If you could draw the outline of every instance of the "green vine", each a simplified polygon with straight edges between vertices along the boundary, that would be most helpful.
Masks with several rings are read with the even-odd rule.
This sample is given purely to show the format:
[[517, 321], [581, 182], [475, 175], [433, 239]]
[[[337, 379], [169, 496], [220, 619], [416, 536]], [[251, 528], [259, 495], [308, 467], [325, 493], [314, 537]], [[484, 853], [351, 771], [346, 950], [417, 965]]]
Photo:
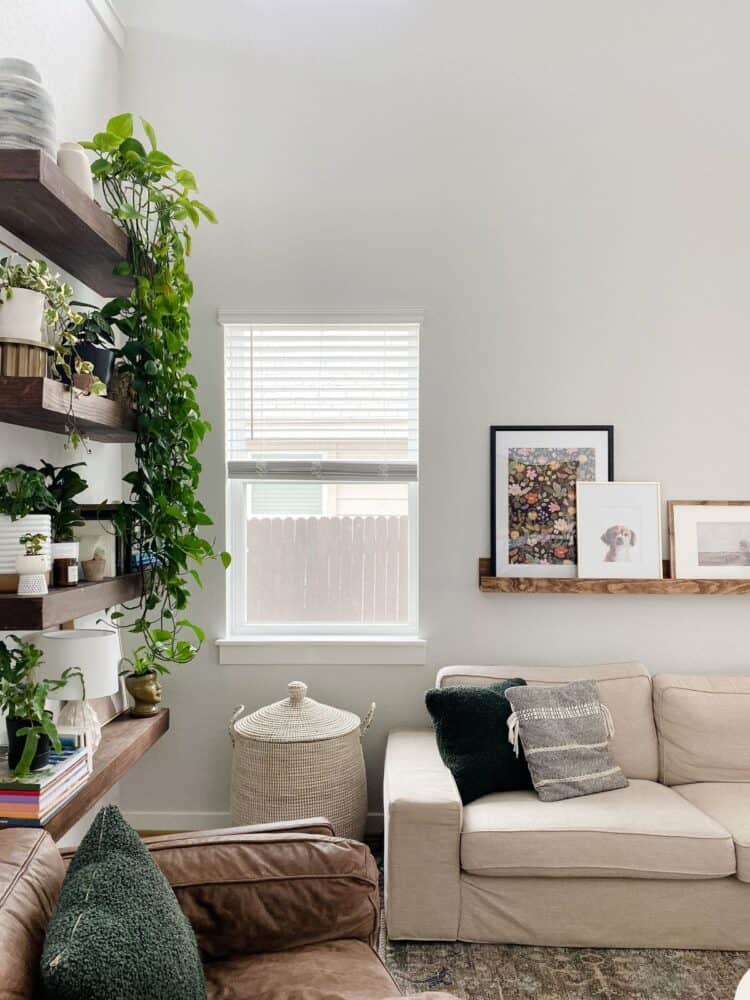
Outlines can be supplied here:
[[[197, 190], [194, 176], [158, 148], [153, 128], [141, 118], [149, 150], [133, 135], [133, 115], [123, 114], [109, 120], [106, 129], [84, 145], [98, 155], [91, 166], [111, 215], [121, 223], [130, 240], [129, 259], [115, 266], [116, 274], [132, 276], [135, 288], [130, 298], [116, 298], [116, 324], [125, 337], [119, 352], [119, 373], [131, 376], [137, 414], [134, 470], [123, 477], [130, 490], [129, 502], [121, 505], [113, 518], [117, 532], [131, 538], [140, 555], [144, 589], [131, 631], [141, 636], [154, 669], [165, 671], [169, 664], [191, 661], [205, 637], [202, 629], [185, 616], [189, 597], [189, 578], [203, 586], [197, 567], [217, 555], [211, 543], [197, 533], [213, 523], [197, 496], [201, 467], [195, 453], [211, 425], [202, 418], [196, 397], [197, 379], [188, 371], [190, 319], [188, 308], [194, 290], [185, 268], [185, 257], [190, 254], [191, 226], [197, 227], [201, 215], [215, 223], [214, 214], [191, 194]], [[225, 568], [229, 563], [228, 553], [218, 554]]]

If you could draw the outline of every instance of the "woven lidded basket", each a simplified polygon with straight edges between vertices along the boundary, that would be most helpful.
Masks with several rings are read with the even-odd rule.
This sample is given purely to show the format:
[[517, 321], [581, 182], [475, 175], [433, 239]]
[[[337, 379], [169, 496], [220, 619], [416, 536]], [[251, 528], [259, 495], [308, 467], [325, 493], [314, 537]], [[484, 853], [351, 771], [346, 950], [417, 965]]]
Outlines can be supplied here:
[[232, 824], [240, 825], [324, 816], [329, 820], [338, 836], [362, 839], [367, 815], [367, 789], [361, 738], [371, 724], [376, 706], [373, 702], [364, 723], [356, 714], [322, 704], [306, 696], [307, 684], [296, 681], [288, 684], [289, 697], [243, 717], [244, 705], [238, 708], [230, 719], [229, 730], [234, 747], [231, 788]]

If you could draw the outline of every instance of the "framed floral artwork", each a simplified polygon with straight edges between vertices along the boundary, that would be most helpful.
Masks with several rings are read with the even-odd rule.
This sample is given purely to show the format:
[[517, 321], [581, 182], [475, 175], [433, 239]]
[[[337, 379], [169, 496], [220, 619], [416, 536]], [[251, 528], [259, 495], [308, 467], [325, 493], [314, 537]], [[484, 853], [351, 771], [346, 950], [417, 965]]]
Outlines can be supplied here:
[[679, 579], [745, 579], [750, 578], [750, 500], [671, 500], [667, 504], [672, 577]]
[[612, 425], [590, 426], [497, 426], [490, 427], [491, 499], [491, 543], [492, 575], [514, 577], [576, 577], [577, 558], [576, 481], [610, 481], [614, 474], [613, 440], [614, 433]]

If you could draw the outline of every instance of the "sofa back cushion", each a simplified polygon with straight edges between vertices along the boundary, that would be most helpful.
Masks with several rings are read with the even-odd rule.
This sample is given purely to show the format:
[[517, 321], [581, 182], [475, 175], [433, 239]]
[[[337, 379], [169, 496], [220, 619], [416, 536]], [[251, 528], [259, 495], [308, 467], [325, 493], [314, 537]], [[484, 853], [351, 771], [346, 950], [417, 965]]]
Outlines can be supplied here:
[[653, 714], [651, 676], [641, 663], [624, 663], [575, 667], [473, 666], [447, 666], [438, 671], [436, 687], [462, 685], [484, 685], [510, 679], [515, 676], [524, 678], [529, 685], [562, 685], [577, 680], [591, 679], [596, 682], [601, 702], [609, 708], [615, 725], [615, 734], [608, 747], [613, 758], [628, 778], [658, 780], [658, 746]]
[[50, 836], [41, 829], [5, 829], [0, 833], [0, 995], [6, 1000], [29, 1000], [35, 994], [38, 966], [48, 922], [60, 891], [64, 876], [64, 865], [59, 852]]
[[711, 676], [663, 674], [654, 677], [654, 712], [659, 735], [660, 780], [669, 786], [699, 782], [750, 782], [750, 676]]

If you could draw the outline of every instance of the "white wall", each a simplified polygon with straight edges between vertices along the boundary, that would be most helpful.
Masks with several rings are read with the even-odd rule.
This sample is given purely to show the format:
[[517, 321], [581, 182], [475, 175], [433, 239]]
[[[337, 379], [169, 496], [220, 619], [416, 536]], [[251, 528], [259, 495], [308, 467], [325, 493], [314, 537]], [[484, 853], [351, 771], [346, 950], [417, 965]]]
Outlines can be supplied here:
[[[10, 56], [29, 60], [36, 65], [55, 104], [58, 140], [62, 141], [86, 138], [103, 127], [109, 117], [119, 111], [119, 86], [122, 53], [85, 0], [67, 0], [63, 17], [61, 5], [45, 0], [1, 0], [0, 5], [0, 58]], [[90, 487], [80, 498], [85, 502], [115, 501], [122, 498], [122, 446], [91, 443], [89, 456], [83, 449], [73, 452], [65, 449], [63, 436], [0, 423], [0, 467], [23, 461], [35, 465], [42, 457], [57, 464], [85, 460], [89, 466], [82, 472]], [[0, 255], [24, 247], [13, 237], [0, 228]], [[101, 300], [78, 283], [73, 282], [75, 297], [96, 303]], [[64, 840], [64, 844], [76, 842], [88, 823], [84, 818]], [[116, 789], [109, 798], [117, 798]]]
[[[283, 696], [287, 679], [302, 678], [313, 697], [363, 713], [371, 698], [380, 706], [367, 745], [372, 809], [378, 809], [384, 737], [394, 725], [426, 723], [422, 696], [440, 665], [454, 662], [567, 663], [640, 657], [654, 670], [737, 671], [750, 669], [746, 641], [747, 599], [481, 595], [476, 587], [477, 557], [489, 553], [488, 428], [491, 423], [610, 423], [616, 426], [616, 476], [663, 482], [663, 497], [747, 497], [746, 406], [750, 360], [750, 128], [746, 105], [750, 74], [746, 53], [750, 11], [744, 2], [555, 0], [248, 0], [244, 3], [128, 0], [123, 9], [132, 26], [126, 51], [126, 106], [152, 120], [167, 150], [197, 173], [203, 199], [219, 213], [220, 226], [202, 229], [195, 240], [194, 368], [201, 378], [201, 401], [216, 430], [203, 451], [203, 495], [223, 537], [222, 362], [216, 307], [329, 310], [422, 307], [426, 313], [422, 351], [421, 603], [428, 666], [220, 667], [210, 642], [197, 663], [175, 673], [164, 685], [175, 730], [123, 784], [123, 800], [133, 814], [158, 826], [221, 820], [227, 809], [230, 751], [224, 722], [236, 703], [256, 707]], [[212, 570], [192, 609], [212, 637], [222, 634], [224, 617], [222, 573]]]

